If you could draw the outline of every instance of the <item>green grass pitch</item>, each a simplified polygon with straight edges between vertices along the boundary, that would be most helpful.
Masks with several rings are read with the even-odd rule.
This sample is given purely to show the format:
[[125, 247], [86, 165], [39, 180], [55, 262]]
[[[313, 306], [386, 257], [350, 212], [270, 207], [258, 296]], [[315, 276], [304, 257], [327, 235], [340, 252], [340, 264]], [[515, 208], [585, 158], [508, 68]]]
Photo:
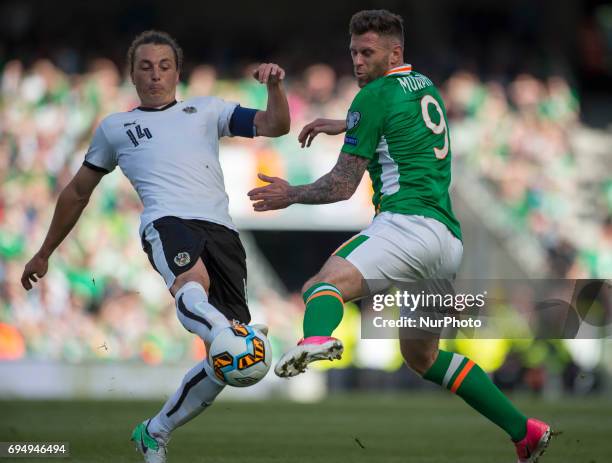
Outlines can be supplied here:
[[[489, 463], [516, 462], [513, 449], [506, 435], [470, 409], [458, 398], [445, 393], [421, 393], [389, 394], [381, 393], [377, 395], [354, 394], [336, 395], [316, 404], [299, 404], [283, 401], [237, 402], [219, 401], [205, 413], [175, 432], [169, 446], [168, 463], [262, 463], [266, 462], [319, 463], [355, 462], [428, 463]], [[146, 402], [72, 401], [68, 402], [0, 401], [0, 441], [69, 441], [72, 455], [69, 459], [20, 458], [0, 460], [17, 462], [64, 461], [90, 463], [107, 462], [122, 463], [143, 461], [128, 441], [133, 426], [139, 421], [155, 413], [162, 403]], [[561, 398], [548, 401], [523, 397], [515, 402], [530, 415], [539, 417], [551, 423], [561, 434], [555, 437], [541, 462], [604, 463], [612, 461], [612, 398]]]

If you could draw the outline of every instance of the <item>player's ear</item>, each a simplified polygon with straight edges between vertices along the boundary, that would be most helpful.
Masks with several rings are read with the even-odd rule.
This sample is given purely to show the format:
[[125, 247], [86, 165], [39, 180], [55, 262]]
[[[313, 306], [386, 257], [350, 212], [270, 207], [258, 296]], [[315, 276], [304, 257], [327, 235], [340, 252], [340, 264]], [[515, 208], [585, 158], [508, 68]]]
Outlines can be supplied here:
[[403, 58], [403, 49], [402, 45], [398, 42], [394, 42], [392, 48], [390, 58], [391, 62], [390, 64], [397, 66], [402, 65], [404, 61]]

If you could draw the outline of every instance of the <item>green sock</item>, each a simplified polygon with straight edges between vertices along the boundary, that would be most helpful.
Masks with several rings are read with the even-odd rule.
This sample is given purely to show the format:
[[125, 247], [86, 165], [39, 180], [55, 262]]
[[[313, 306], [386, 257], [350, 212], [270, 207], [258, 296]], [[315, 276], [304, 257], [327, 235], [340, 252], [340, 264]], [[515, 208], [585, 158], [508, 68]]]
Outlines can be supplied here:
[[513, 441], [519, 441], [525, 437], [527, 419], [494, 384], [488, 376], [479, 366], [469, 359], [458, 354], [440, 350], [437, 359], [428, 371], [422, 377], [450, 390], [458, 395], [473, 408], [508, 433]]
[[312, 336], [331, 336], [332, 332], [341, 322], [343, 315], [343, 301], [342, 296], [338, 288], [329, 283], [322, 282], [311, 286], [303, 295], [303, 299], [306, 305], [305, 313], [303, 323], [304, 338]]

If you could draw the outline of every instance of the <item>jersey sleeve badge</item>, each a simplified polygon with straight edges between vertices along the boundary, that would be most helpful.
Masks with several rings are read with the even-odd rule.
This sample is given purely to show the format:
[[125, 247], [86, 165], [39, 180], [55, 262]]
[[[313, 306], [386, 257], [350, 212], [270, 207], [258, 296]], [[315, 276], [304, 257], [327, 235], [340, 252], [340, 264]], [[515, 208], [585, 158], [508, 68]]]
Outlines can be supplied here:
[[347, 115], [346, 121], [347, 127], [347, 131], [352, 129], [356, 127], [359, 123], [361, 116], [360, 112], [356, 111], [349, 111]]

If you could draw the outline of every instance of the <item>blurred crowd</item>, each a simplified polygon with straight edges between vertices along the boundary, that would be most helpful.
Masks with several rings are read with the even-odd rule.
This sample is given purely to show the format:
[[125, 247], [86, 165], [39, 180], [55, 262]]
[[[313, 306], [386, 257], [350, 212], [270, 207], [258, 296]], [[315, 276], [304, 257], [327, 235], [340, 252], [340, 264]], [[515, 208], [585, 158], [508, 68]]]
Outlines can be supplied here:
[[[459, 72], [451, 76], [444, 87], [449, 118], [453, 121], [454, 153], [464, 167], [476, 172], [486, 185], [492, 189], [499, 204], [509, 215], [519, 230], [524, 230], [537, 238], [548, 253], [550, 276], [564, 278], [604, 278], [612, 275], [612, 183], [607, 168], [611, 160], [608, 156], [607, 165], [586, 149], [579, 152], [575, 149], [579, 120], [579, 102], [576, 94], [565, 79], [556, 74], [540, 80], [529, 74], [520, 74], [506, 85], [495, 81], [483, 82], [470, 72]], [[595, 191], [587, 189], [591, 184]]]
[[[19, 282], [24, 263], [38, 250], [48, 227], [57, 196], [81, 164], [94, 128], [107, 113], [132, 109], [139, 104], [133, 87], [111, 60], [97, 58], [84, 73], [66, 75], [49, 60], [38, 60], [26, 69], [20, 61], [8, 61], [0, 74], [0, 359], [38, 358], [74, 361], [90, 360], [139, 359], [152, 363], [201, 358], [205, 348], [177, 323], [170, 295], [142, 252], [137, 234], [141, 204], [128, 181], [121, 174], [106, 175], [75, 230], [52, 257], [49, 273], [31, 292], [25, 292]], [[565, 79], [555, 75], [542, 80], [523, 73], [507, 83], [481, 81], [476, 75], [461, 70], [439, 85], [447, 104], [457, 162], [475, 171], [521, 228], [538, 237], [550, 254], [551, 275], [566, 277], [604, 277], [612, 274], [612, 182], [603, 175], [599, 186], [606, 209], [593, 218], [595, 237], [586, 248], [559, 232], [567, 221], [577, 220], [579, 163], [571, 142], [572, 133], [579, 124], [579, 100]], [[301, 127], [317, 117], [342, 118], [358, 89], [352, 76], [340, 76], [327, 64], [313, 64], [300, 75], [288, 77], [287, 84], [293, 132], [279, 139], [227, 139], [221, 147], [224, 160], [238, 159], [250, 168], [236, 174], [245, 187], [257, 186], [257, 171], [284, 177], [293, 183], [308, 183], [330, 170], [342, 141], [333, 137], [319, 137], [308, 152], [300, 149], [296, 139]], [[248, 107], [265, 108], [266, 89], [250, 77], [254, 66], [246, 66], [241, 79], [223, 80], [212, 66], [202, 65], [192, 68], [179, 88], [179, 99], [212, 94]], [[249, 287], [254, 318], [272, 324], [272, 332], [293, 340], [297, 337], [302, 307], [298, 296], [285, 297], [266, 288]], [[356, 209], [367, 220], [371, 213], [369, 185], [362, 185]], [[236, 198], [228, 184], [233, 214], [251, 214], [247, 198]], [[286, 341], [272, 336], [273, 345]], [[232, 172], [226, 172], [226, 181], [231, 183]]]

